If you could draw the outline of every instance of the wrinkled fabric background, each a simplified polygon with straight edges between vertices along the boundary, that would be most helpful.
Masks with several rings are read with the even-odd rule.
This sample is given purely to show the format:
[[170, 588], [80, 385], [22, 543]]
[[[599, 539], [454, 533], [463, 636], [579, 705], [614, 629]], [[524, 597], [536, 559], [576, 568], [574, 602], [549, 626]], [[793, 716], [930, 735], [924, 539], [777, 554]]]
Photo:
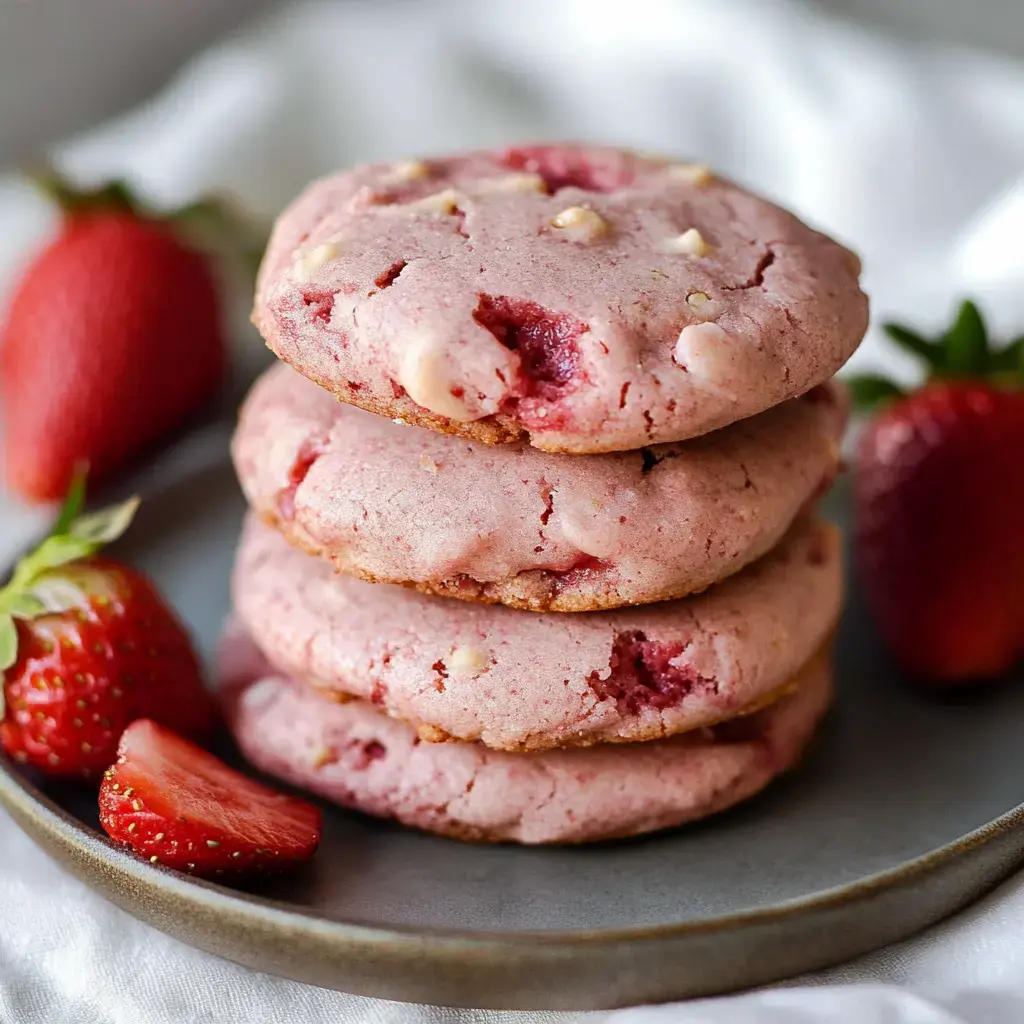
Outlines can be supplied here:
[[[354, 0], [344, 5], [312, 1], [274, 15], [196, 59], [166, 92], [144, 108], [58, 148], [62, 166], [86, 179], [125, 174], [157, 202], [173, 205], [212, 188], [227, 188], [262, 216], [272, 217], [312, 176], [354, 161], [545, 137], [605, 140], [696, 157], [778, 199], [861, 252], [877, 321], [894, 315], [937, 328], [962, 294], [977, 296], [1004, 335], [1024, 330], [1024, 69], [983, 54], [897, 43], [779, 0], [519, 0], [514, 4]], [[0, 1020], [5, 1024], [302, 1024], [615, 1021], [639, 1024], [803, 1024], [1019, 1024], [1024, 1018], [1024, 884], [1017, 878], [960, 916], [902, 945], [769, 992], [674, 1006], [585, 1015], [444, 1010], [356, 998], [266, 977], [187, 948], [117, 911], [52, 864], [0, 812]], [[48, 229], [51, 214], [14, 179], [0, 179], [0, 297], [28, 248]], [[0, 501], [0, 554], [8, 558], [44, 523], [45, 515]], [[874, 331], [853, 363], [913, 378], [914, 366], [888, 352]], [[245, 325], [245, 297], [239, 296], [236, 313], [238, 357], [244, 373], [262, 358], [258, 340]]]

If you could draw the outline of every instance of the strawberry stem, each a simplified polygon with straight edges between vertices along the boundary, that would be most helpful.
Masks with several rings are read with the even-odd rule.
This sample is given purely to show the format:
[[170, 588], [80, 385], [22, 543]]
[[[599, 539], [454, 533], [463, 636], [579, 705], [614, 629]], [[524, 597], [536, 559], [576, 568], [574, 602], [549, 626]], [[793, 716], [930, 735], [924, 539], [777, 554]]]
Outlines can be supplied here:
[[69, 486], [68, 492], [59, 512], [58, 518], [52, 529], [51, 534], [62, 534], [67, 533], [72, 524], [79, 516], [85, 500], [88, 469], [88, 462], [79, 462], [75, 468]]

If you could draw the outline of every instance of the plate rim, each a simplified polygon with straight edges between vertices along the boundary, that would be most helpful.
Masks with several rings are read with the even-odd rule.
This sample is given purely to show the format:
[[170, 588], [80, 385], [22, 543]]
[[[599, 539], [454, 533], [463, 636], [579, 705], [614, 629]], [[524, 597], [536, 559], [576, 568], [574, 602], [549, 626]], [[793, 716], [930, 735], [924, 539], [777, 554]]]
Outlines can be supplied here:
[[109, 863], [142, 885], [166, 887], [185, 901], [194, 899], [246, 916], [256, 914], [262, 923], [329, 931], [334, 938], [402, 944], [412, 939], [445, 945], [495, 946], [501, 948], [544, 945], [552, 948], [646, 942], [712, 933], [782, 920], [845, 906], [923, 878], [1024, 825], [1024, 802], [958, 838], [890, 868], [844, 884], [768, 906], [711, 917], [663, 924], [594, 929], [492, 931], [396, 924], [374, 925], [357, 919], [335, 920], [273, 898], [197, 878], [163, 866], [150, 865], [117, 846], [112, 840], [63, 809], [17, 769], [6, 755], [0, 753], [0, 802], [15, 816], [25, 815], [102, 867]]

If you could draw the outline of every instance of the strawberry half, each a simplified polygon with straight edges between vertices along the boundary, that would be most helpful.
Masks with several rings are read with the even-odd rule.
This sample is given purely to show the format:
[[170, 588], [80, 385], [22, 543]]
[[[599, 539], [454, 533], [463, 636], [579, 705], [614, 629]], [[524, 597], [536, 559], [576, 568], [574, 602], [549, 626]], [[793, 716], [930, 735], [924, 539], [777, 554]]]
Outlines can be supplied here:
[[1024, 337], [997, 351], [991, 347], [983, 320], [973, 304], [965, 302], [952, 328], [938, 341], [929, 341], [898, 325], [887, 326], [889, 335], [928, 364], [932, 376], [922, 389], [908, 396], [880, 377], [852, 380], [853, 394], [865, 404], [887, 401], [887, 406], [867, 427], [860, 442], [855, 491], [857, 559], [866, 595], [881, 632], [906, 672], [920, 679], [947, 683], [1000, 676], [1024, 654]]
[[278, 871], [312, 858], [322, 834], [321, 809], [302, 800], [281, 794], [234, 771], [214, 756], [150, 720], [134, 721], [122, 736], [116, 764], [106, 772], [99, 793], [100, 822], [111, 838], [151, 861], [199, 876], [250, 875]]
[[135, 514], [137, 499], [94, 515], [77, 517], [83, 490], [79, 481], [51, 536], [19, 563], [9, 584], [0, 591], [0, 668], [4, 672], [0, 719], [0, 743], [14, 760], [54, 775], [96, 778], [113, 762], [121, 733], [135, 718], [151, 717], [198, 739], [210, 735], [215, 719], [215, 704], [203, 686], [199, 664], [185, 629], [148, 579], [130, 567], [95, 555], [103, 545], [121, 535]]

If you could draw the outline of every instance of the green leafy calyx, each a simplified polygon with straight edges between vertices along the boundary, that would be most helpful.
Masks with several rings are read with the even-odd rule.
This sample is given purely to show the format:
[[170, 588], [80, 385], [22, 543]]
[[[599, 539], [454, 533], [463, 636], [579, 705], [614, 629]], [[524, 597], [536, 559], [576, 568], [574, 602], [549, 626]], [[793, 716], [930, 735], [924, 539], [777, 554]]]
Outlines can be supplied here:
[[236, 262], [248, 275], [255, 275], [268, 239], [268, 226], [247, 215], [236, 202], [225, 196], [208, 196], [172, 211], [158, 211], [148, 206], [125, 181], [115, 180], [93, 188], [79, 187], [48, 166], [26, 171], [31, 184], [70, 217], [102, 211], [119, 211], [142, 218], [157, 219], [169, 224], [178, 238], [186, 245], [222, 262]]
[[75, 185], [60, 175], [52, 167], [38, 167], [26, 172], [30, 182], [41, 194], [59, 207], [65, 215], [70, 216], [101, 210], [115, 210], [138, 215], [142, 213], [141, 205], [125, 181], [115, 180], [93, 188], [83, 188]]
[[17, 659], [17, 632], [14, 619], [28, 620], [42, 615], [66, 610], [77, 605], [82, 595], [75, 586], [64, 584], [58, 575], [47, 575], [58, 567], [92, 556], [127, 530], [139, 505], [137, 497], [95, 513], [81, 515], [85, 495], [84, 472], [79, 472], [73, 481], [52, 532], [37, 548], [18, 562], [10, 580], [0, 591], [0, 672], [9, 668]]
[[[882, 327], [892, 341], [923, 363], [929, 379], [977, 379], [1008, 387], [1024, 387], [1024, 336], [1018, 337], [1005, 346], [993, 347], [984, 319], [975, 303], [967, 299], [961, 305], [951, 326], [939, 337], [930, 339], [901, 324], [887, 323]], [[850, 378], [848, 382], [856, 405], [862, 408], [872, 408], [884, 402], [905, 395], [905, 391], [892, 382], [880, 376], [869, 375]]]

